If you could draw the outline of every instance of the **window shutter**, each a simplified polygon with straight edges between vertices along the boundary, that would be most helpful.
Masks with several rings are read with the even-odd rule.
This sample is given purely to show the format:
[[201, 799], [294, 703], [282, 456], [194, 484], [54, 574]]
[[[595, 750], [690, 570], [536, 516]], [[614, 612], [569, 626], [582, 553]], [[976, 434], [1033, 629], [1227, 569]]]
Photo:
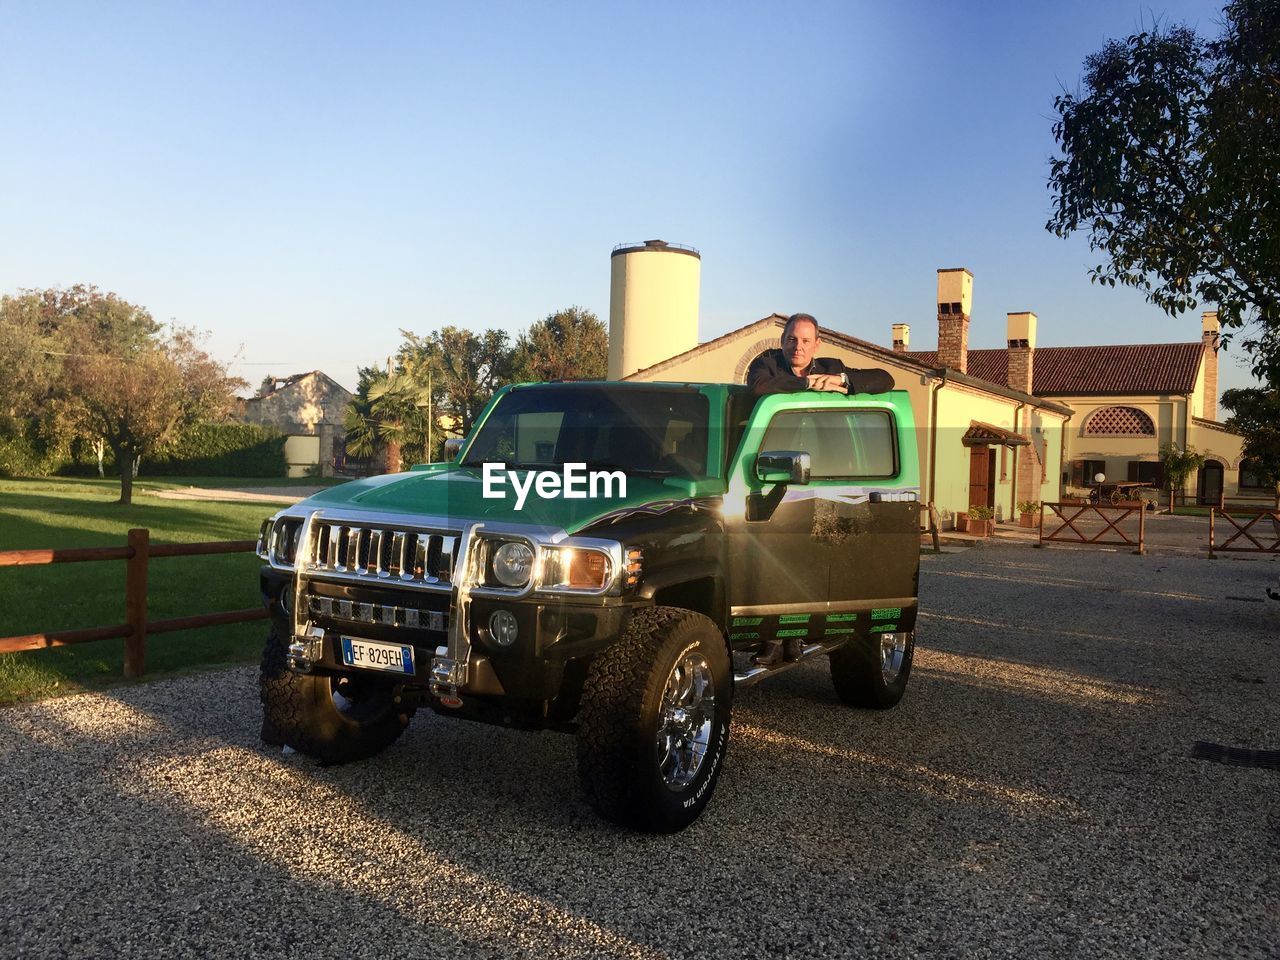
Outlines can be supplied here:
[[1126, 479], [1130, 482], [1136, 482], [1140, 480], [1139, 471], [1140, 473], [1140, 461], [1132, 460], [1127, 463], [1128, 474]]
[[1073, 460], [1072, 465], [1071, 482], [1072, 486], [1079, 487], [1084, 486], [1084, 460]]

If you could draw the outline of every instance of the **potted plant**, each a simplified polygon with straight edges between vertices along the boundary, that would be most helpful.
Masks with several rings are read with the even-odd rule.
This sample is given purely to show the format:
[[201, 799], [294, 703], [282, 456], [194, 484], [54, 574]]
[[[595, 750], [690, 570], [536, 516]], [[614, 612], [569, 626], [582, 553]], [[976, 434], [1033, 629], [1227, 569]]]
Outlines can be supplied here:
[[1037, 501], [1029, 501], [1022, 501], [1018, 503], [1019, 519], [1019, 525], [1023, 527], [1032, 528], [1038, 526], [1038, 514], [1040, 510], [1040, 503]]
[[994, 522], [994, 514], [992, 509], [984, 505], [973, 505], [969, 508], [967, 520], [967, 529], [969, 533], [977, 537], [988, 537], [992, 535]]

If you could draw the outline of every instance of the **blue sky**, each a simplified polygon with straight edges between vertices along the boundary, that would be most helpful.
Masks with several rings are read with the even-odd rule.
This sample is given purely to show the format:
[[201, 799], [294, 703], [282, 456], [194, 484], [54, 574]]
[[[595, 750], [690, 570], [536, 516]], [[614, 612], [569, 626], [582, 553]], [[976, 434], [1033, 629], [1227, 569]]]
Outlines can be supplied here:
[[[1098, 261], [1083, 238], [1062, 241], [1045, 232], [1052, 98], [1064, 85], [1075, 88], [1084, 56], [1158, 15], [1217, 34], [1220, 2], [804, 3], [30, 4], [0, 0], [0, 120], [9, 137], [0, 157], [0, 292], [86, 282], [117, 292], [157, 316], [208, 330], [212, 352], [249, 381], [319, 368], [352, 387], [357, 365], [371, 365], [396, 350], [401, 327], [422, 333], [444, 324], [519, 330], [560, 307], [578, 303], [607, 320], [611, 247], [656, 236], [702, 250], [701, 340], [776, 312], [808, 311], [836, 329], [887, 345], [892, 322], [911, 323], [913, 349], [933, 349], [935, 269], [963, 265], [975, 274], [971, 347], [1002, 346], [1006, 311], [1032, 309], [1040, 315], [1040, 345], [1185, 341], [1199, 338], [1199, 313], [1169, 319], [1134, 292], [1091, 287], [1085, 270]], [[1246, 383], [1234, 353], [1221, 364], [1223, 387]]]

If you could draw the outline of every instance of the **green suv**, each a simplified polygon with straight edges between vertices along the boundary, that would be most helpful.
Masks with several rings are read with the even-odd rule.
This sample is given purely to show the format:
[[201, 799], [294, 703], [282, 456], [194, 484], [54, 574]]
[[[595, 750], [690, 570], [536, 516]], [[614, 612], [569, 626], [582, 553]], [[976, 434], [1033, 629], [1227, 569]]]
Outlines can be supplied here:
[[[584, 382], [509, 386], [495, 396], [453, 460], [330, 488], [266, 520], [260, 536], [262, 590], [272, 621], [260, 672], [264, 738], [331, 764], [362, 759], [393, 743], [418, 709], [522, 729], [552, 729], [576, 734], [579, 778], [588, 801], [606, 819], [644, 831], [674, 831], [694, 821], [712, 797], [729, 743], [734, 691], [817, 655], [828, 656], [836, 693], [853, 706], [887, 709], [901, 700], [912, 664], [919, 566], [919, 474], [911, 406], [906, 392], [851, 396], [814, 392], [756, 397], [739, 385]], [[780, 637], [796, 659], [758, 667], [751, 654]]]

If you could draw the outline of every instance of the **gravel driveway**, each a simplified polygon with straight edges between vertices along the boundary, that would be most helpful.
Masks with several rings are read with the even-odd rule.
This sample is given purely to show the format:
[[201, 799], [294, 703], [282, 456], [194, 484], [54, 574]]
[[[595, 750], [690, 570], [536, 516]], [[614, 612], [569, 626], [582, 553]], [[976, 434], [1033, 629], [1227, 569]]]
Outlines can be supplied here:
[[1188, 758], [1195, 739], [1280, 749], [1280, 604], [1260, 599], [1278, 563], [993, 547], [924, 558], [917, 670], [902, 706], [886, 713], [857, 712], [836, 703], [824, 663], [812, 663], [743, 693], [735, 704], [733, 741], [717, 797], [697, 825], [672, 838], [622, 834], [596, 820], [577, 793], [571, 737], [506, 731], [420, 713], [405, 737], [383, 756], [359, 765], [328, 769], [259, 744], [255, 670], [235, 668], [0, 711], [0, 840], [0, 954], [47, 957], [728, 957], [762, 956], [1277, 957], [1280, 928], [1280, 771], [1219, 765]]

